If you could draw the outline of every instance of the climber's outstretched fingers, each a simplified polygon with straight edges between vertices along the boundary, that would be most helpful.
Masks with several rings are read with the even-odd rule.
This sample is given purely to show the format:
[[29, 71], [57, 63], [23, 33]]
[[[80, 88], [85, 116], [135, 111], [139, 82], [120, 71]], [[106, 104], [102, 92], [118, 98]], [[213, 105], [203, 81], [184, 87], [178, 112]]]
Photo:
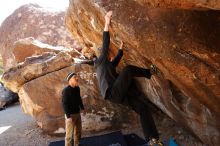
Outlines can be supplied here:
[[104, 31], [109, 31], [109, 26], [111, 21], [112, 11], [108, 11], [105, 16], [105, 24]]

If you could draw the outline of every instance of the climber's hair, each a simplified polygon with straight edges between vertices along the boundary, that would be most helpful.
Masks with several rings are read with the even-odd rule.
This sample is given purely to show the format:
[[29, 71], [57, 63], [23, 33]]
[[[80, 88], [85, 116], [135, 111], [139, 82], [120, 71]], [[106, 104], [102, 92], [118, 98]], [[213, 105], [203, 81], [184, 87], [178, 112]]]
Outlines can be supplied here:
[[95, 55], [92, 57], [96, 58], [100, 56], [102, 49], [100, 46], [98, 49], [97, 47], [97, 54], [93, 54]]

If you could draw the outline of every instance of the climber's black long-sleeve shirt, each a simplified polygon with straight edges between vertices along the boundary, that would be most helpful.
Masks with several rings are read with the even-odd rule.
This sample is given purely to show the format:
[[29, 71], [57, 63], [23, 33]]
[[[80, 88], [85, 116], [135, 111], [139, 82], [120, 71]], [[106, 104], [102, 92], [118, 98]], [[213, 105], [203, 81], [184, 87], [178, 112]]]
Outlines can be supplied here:
[[96, 69], [97, 77], [102, 96], [105, 98], [106, 98], [106, 93], [107, 89], [111, 87], [115, 81], [118, 75], [117, 71], [116, 73], [116, 68], [120, 61], [123, 55], [123, 51], [124, 50], [120, 49], [114, 59], [111, 62], [108, 58], [110, 41], [110, 35], [108, 31], [104, 31], [103, 34], [103, 44], [100, 56], [94, 60], [92, 61], [86, 61], [82, 62], [90, 65], [94, 65]]
[[63, 89], [62, 94], [62, 104], [64, 109], [65, 115], [66, 113], [67, 118], [69, 118], [71, 114], [75, 114], [80, 112], [80, 109], [84, 110], [84, 106], [82, 102], [82, 100], [80, 94], [80, 89], [77, 85], [77, 87], [72, 87], [69, 85]]

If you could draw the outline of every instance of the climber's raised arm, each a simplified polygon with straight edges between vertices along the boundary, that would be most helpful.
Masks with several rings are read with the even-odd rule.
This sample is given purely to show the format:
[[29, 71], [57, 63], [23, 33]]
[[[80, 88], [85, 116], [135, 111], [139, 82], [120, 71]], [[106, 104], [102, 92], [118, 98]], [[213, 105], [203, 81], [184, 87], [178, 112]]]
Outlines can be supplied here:
[[78, 63], [83, 64], [94, 65], [94, 62], [95, 58], [92, 60], [82, 60]]
[[99, 58], [103, 59], [107, 59], [108, 57], [109, 50], [110, 40], [109, 27], [111, 19], [112, 13], [112, 11], [109, 11], [105, 16], [105, 24], [103, 34], [103, 41], [101, 53]]
[[113, 65], [116, 66], [118, 65], [123, 55], [123, 43], [122, 40], [117, 54], [113, 60], [112, 61]]

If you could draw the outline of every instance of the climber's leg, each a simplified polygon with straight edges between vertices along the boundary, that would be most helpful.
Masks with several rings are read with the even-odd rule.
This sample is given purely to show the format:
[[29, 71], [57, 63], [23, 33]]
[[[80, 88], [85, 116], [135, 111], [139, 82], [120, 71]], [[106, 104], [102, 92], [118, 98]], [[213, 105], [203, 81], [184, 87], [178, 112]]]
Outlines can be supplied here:
[[153, 138], [158, 140], [159, 139], [159, 135], [153, 118], [150, 111], [149, 110], [146, 104], [137, 97], [135, 97], [131, 95], [127, 95], [128, 104], [130, 105], [135, 112], [139, 114], [141, 123], [143, 130], [144, 135], [147, 142], [151, 139], [153, 139]]
[[127, 94], [128, 90], [132, 83], [133, 78], [136, 77], [145, 77], [149, 79], [151, 78], [151, 74], [150, 69], [146, 69], [137, 67], [135, 66], [129, 65], [125, 67], [119, 75], [115, 82], [114, 83], [111, 88], [108, 89], [107, 94], [107, 99], [111, 100], [113, 102], [118, 103], [122, 103], [123, 101], [123, 97]]

